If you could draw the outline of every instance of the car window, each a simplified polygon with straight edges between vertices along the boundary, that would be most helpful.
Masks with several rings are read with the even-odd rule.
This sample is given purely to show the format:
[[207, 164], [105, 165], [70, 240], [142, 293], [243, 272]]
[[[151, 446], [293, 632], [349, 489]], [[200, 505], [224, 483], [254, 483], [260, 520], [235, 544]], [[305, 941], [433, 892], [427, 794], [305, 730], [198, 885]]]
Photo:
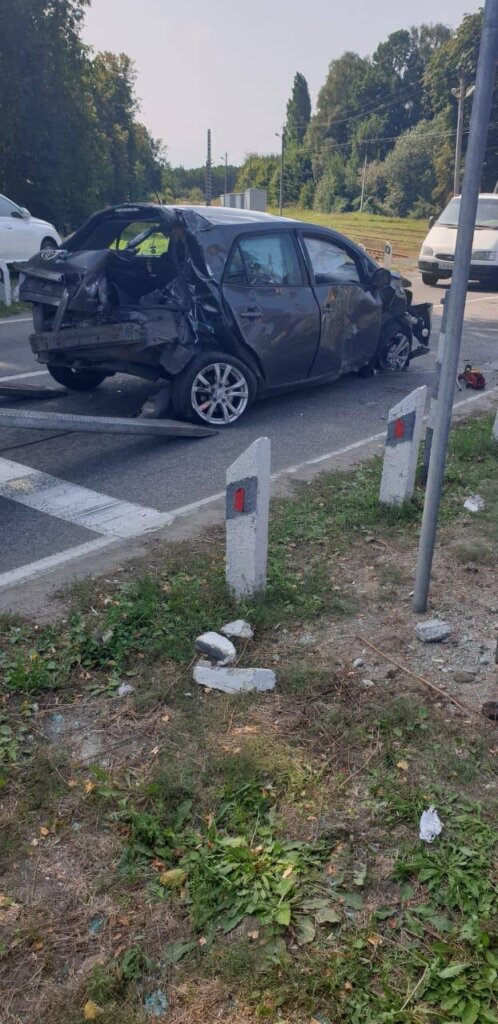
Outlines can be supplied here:
[[357, 266], [353, 258], [347, 250], [335, 243], [317, 237], [305, 236], [304, 240], [315, 278], [316, 284], [335, 283], [360, 283], [360, 278]]
[[169, 248], [169, 238], [163, 234], [158, 224], [150, 221], [137, 221], [129, 224], [114, 238], [109, 247], [120, 250], [132, 249], [137, 255], [151, 257], [163, 255]]
[[266, 235], [249, 236], [241, 238], [232, 253], [224, 279], [233, 284], [245, 285], [249, 287], [260, 286], [298, 286], [302, 284], [300, 265], [292, 237], [288, 234], [271, 233]]
[[18, 208], [10, 201], [4, 197], [0, 195], [0, 217], [10, 217], [14, 213], [18, 213]]

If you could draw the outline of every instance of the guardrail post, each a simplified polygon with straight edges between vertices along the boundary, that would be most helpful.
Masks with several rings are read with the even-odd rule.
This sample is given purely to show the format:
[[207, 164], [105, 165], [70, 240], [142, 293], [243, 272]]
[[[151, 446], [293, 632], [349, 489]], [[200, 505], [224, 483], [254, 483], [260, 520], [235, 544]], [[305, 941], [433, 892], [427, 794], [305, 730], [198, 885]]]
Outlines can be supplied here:
[[249, 597], [266, 588], [270, 488], [271, 442], [264, 436], [254, 441], [227, 470], [226, 479], [226, 579], [227, 587], [236, 598]]
[[497, 412], [493, 427], [493, 439], [498, 442], [498, 412]]
[[379, 500], [383, 504], [398, 505], [411, 498], [414, 492], [418, 453], [421, 437], [427, 393], [427, 385], [416, 389], [389, 411], [388, 418], [387, 433]]
[[390, 242], [386, 241], [384, 247], [384, 267], [387, 269], [391, 269], [392, 262], [393, 248]]
[[[10, 272], [7, 263], [3, 261], [0, 261], [0, 301], [3, 301], [6, 306], [10, 306], [12, 303], [12, 296]], [[3, 293], [3, 299], [2, 296], [2, 291]]]

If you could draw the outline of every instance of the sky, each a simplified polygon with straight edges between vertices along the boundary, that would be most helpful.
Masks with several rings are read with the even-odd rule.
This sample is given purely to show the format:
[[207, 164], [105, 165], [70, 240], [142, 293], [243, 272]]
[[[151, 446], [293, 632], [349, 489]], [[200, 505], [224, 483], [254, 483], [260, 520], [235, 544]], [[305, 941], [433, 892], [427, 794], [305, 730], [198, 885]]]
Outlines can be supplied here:
[[481, 4], [478, 0], [422, 0], [400, 3], [389, 0], [175, 0], [93, 0], [84, 29], [84, 40], [96, 49], [127, 53], [134, 60], [137, 71], [137, 93], [141, 102], [141, 118], [155, 137], [163, 140], [172, 165], [201, 166], [206, 160], [206, 130], [211, 127], [213, 144], [213, 164], [219, 163], [227, 151], [229, 163], [241, 164], [247, 152], [276, 153], [280, 144], [275, 135], [285, 119], [285, 111], [295, 73], [299, 70], [307, 78], [313, 103], [324, 81], [330, 61], [350, 49], [366, 57], [390, 32], [424, 22], [441, 21], [455, 28], [465, 13], [474, 13]]

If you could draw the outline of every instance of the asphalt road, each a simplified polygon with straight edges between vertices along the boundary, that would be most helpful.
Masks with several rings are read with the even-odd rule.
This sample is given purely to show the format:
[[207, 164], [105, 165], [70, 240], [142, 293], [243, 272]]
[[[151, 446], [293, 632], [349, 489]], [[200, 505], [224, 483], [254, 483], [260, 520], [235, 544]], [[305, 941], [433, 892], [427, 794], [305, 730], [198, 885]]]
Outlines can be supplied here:
[[[414, 361], [408, 372], [365, 379], [352, 374], [332, 384], [256, 403], [238, 426], [203, 440], [139, 438], [127, 435], [101, 435], [0, 428], [0, 588], [27, 574], [27, 567], [45, 558], [55, 564], [62, 554], [68, 562], [74, 555], [108, 542], [109, 538], [136, 535], [168, 522], [167, 514], [224, 490], [225, 469], [257, 436], [271, 437], [273, 472], [299, 465], [383, 431], [388, 410], [415, 387], [432, 381], [442, 296], [445, 288], [427, 288], [414, 276], [415, 301], [434, 301], [435, 317], [431, 354]], [[483, 367], [490, 388], [498, 386], [498, 294], [475, 287], [470, 289], [461, 359]], [[151, 388], [133, 378], [117, 375], [89, 394], [72, 394], [49, 402], [28, 402], [29, 408], [86, 414], [131, 416], [138, 411]], [[16, 379], [29, 386], [53, 383], [32, 357], [29, 346], [30, 321], [25, 317], [0, 322], [0, 382]], [[3, 408], [28, 405], [0, 399]], [[464, 392], [456, 394], [456, 403], [469, 395]]]

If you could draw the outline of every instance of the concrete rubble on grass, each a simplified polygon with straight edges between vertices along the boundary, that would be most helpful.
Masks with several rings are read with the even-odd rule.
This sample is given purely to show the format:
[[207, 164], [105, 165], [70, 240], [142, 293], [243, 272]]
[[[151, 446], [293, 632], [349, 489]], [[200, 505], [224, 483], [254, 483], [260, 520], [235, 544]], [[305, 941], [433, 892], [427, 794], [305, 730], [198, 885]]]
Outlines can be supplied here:
[[276, 684], [276, 676], [272, 670], [259, 668], [247, 668], [214, 666], [206, 661], [200, 661], [194, 668], [193, 676], [195, 682], [206, 688], [222, 690], [227, 693], [234, 693], [256, 691], [263, 692], [273, 690]]
[[196, 639], [195, 646], [197, 653], [205, 657], [220, 666], [225, 666], [235, 663], [237, 653], [234, 644], [224, 636], [211, 630], [203, 634]]
[[241, 639], [253, 639], [254, 635], [253, 629], [247, 621], [239, 619], [226, 624], [222, 627], [221, 632], [224, 636]]
[[438, 619], [431, 619], [417, 624], [415, 628], [418, 639], [425, 643], [434, 642], [440, 642], [448, 638], [452, 632], [452, 627], [447, 623]]

